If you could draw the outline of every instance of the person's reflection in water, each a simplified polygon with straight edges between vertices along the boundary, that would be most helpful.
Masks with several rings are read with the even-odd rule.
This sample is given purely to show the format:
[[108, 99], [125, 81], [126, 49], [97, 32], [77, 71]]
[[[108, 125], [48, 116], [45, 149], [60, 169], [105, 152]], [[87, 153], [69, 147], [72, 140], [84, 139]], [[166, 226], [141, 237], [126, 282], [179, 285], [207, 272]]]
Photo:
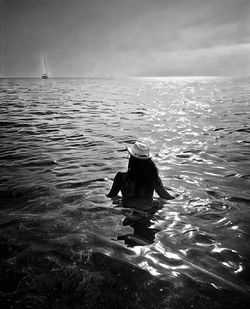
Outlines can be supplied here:
[[141, 237], [150, 241], [154, 240], [154, 235], [157, 231], [148, 227], [151, 225], [150, 216], [156, 212], [162, 204], [159, 200], [153, 199], [154, 190], [162, 199], [173, 199], [174, 197], [169, 194], [164, 187], [158, 174], [158, 170], [155, 164], [151, 158], [149, 146], [146, 143], [137, 141], [133, 146], [127, 148], [130, 155], [127, 172], [118, 172], [115, 176], [111, 190], [106, 196], [110, 198], [115, 202], [121, 198], [117, 195], [121, 190], [122, 198], [118, 205], [127, 208], [134, 209], [131, 215], [127, 215], [122, 225], [129, 225], [133, 227], [135, 232], [134, 233], [138, 239]]
[[138, 213], [136, 210], [131, 212], [124, 211], [124, 215], [127, 217], [123, 220], [123, 226], [128, 226], [128, 225], [132, 227], [134, 231], [133, 234], [128, 234], [120, 236], [117, 237], [117, 240], [124, 240], [126, 245], [130, 246], [141, 245], [146, 245], [154, 242], [155, 234], [160, 230], [155, 228], [151, 228], [152, 224], [152, 219], [154, 214], [157, 210], [158, 209], [154, 210], [152, 210], [149, 212], [141, 213], [143, 212]]

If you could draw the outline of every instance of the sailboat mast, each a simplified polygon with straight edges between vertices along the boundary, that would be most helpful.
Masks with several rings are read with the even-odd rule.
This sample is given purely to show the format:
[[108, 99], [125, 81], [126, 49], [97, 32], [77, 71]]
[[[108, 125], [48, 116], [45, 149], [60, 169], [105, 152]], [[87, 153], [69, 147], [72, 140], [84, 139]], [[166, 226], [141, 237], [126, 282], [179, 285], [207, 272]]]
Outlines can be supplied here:
[[42, 79], [48, 79], [47, 68], [45, 56], [43, 53], [43, 59], [45, 72], [46, 73], [42, 74]]
[[45, 55], [43, 55], [44, 63], [45, 73], [47, 76], [47, 67], [46, 62]]

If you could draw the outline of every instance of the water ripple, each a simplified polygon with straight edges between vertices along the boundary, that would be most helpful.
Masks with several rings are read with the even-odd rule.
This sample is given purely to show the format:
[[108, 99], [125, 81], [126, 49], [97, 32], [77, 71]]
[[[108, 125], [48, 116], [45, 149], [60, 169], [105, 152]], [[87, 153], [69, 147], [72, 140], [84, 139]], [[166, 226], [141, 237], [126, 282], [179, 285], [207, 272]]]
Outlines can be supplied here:
[[[106, 295], [106, 287], [119, 299], [129, 308], [135, 304], [142, 308], [174, 308], [195, 306], [199, 308], [237, 308], [241, 296], [241, 304], [248, 309], [250, 285], [249, 270], [250, 201], [249, 180], [249, 79], [199, 78], [158, 79], [51, 79], [47, 81], [35, 79], [8, 79], [0, 81], [0, 135], [1, 143], [0, 166], [0, 196], [1, 200], [0, 239], [2, 280], [8, 283], [1, 295], [5, 305], [20, 303], [21, 307], [28, 302], [25, 295], [29, 295], [29, 303], [34, 307], [49, 307], [48, 298], [54, 290], [59, 299], [65, 299], [66, 295], [76, 294], [75, 305], [85, 306], [86, 295], [94, 301], [99, 295]], [[126, 146], [137, 139], [142, 139], [149, 143], [165, 185], [179, 196], [175, 199], [164, 204], [162, 209], [152, 215], [125, 210], [110, 202], [105, 196], [111, 185], [116, 171], [127, 169]], [[34, 287], [42, 293], [39, 299], [34, 294]], [[127, 241], [132, 247], [124, 246]], [[110, 295], [109, 302], [114, 301]]]

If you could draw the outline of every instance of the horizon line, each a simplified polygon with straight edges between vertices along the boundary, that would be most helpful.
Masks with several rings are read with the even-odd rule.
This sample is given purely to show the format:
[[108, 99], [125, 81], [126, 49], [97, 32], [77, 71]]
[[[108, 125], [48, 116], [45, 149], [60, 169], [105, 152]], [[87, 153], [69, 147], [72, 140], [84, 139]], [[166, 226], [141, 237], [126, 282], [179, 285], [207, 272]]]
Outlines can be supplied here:
[[[48, 80], [49, 79], [72, 78], [78, 79], [85, 78], [113, 79], [117, 79], [138, 78], [194, 78], [205, 77], [220, 77], [224, 78], [229, 77], [236, 77], [234, 78], [241, 77], [250, 77], [250, 75], [245, 74], [247, 75], [178, 75], [158, 76], [111, 76], [113, 75], [107, 76], [109, 75], [103, 76], [49, 76]], [[43, 79], [39, 76], [0, 76], [0, 79]]]

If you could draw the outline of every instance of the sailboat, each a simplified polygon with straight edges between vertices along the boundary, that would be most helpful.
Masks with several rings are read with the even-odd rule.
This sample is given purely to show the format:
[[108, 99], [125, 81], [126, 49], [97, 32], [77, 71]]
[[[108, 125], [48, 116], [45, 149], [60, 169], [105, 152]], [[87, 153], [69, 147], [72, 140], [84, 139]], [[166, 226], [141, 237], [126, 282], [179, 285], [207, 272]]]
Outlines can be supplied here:
[[47, 69], [45, 56], [43, 55], [44, 66], [45, 72], [46, 73], [42, 74], [42, 79], [48, 79]]

